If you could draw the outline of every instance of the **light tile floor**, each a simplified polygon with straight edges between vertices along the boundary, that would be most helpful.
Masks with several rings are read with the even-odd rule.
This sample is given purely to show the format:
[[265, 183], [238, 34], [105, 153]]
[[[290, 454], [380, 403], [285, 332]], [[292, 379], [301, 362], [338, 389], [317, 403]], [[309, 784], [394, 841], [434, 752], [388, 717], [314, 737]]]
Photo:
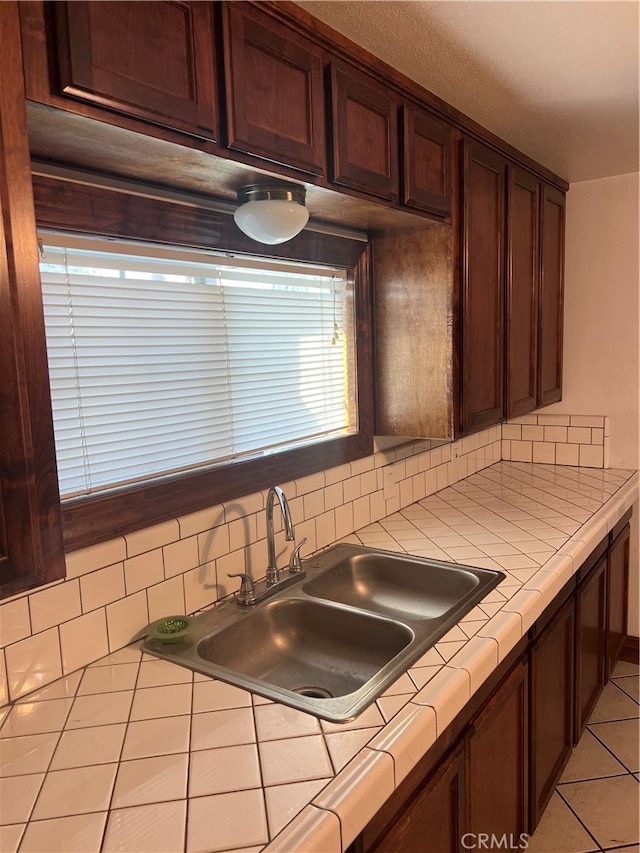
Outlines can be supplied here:
[[618, 853], [640, 853], [639, 806], [640, 789], [638, 772], [640, 768], [639, 749], [639, 666], [619, 661], [614, 671], [612, 679], [603, 691], [584, 733], [570, 760], [534, 835], [529, 842], [528, 853], [597, 853], [614, 850]]

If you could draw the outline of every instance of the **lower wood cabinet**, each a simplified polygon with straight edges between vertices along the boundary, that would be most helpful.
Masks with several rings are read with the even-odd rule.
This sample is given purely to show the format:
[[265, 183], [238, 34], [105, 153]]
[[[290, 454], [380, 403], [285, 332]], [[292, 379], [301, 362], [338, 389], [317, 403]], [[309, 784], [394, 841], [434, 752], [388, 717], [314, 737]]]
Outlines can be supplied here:
[[607, 556], [605, 547], [593, 567], [578, 587], [576, 593], [576, 659], [575, 682], [575, 721], [574, 744], [577, 744], [606, 681], [606, 624]]
[[523, 848], [527, 837], [534, 832], [606, 681], [625, 637], [629, 549], [629, 524], [625, 515], [611, 535], [602, 541], [517, 646], [441, 737], [441, 741], [423, 757], [349, 849], [348, 853], [443, 853], [476, 849], [483, 838], [507, 839], [512, 849]]
[[540, 632], [530, 649], [530, 680], [531, 702], [530, 738], [531, 772], [531, 830], [536, 827], [570, 756], [573, 746], [574, 640], [574, 598], [572, 595]]
[[614, 531], [614, 538], [608, 552], [607, 589], [607, 678], [609, 678], [618, 659], [627, 631], [628, 589], [630, 530], [630, 526], [627, 521], [621, 532]]
[[397, 853], [401, 851], [420, 851], [424, 853], [457, 853], [461, 847], [461, 839], [464, 832], [464, 781], [465, 777], [464, 744], [460, 744], [408, 799], [395, 818], [376, 838], [356, 849], [370, 853]]
[[516, 839], [528, 829], [528, 746], [527, 742], [528, 722], [528, 683], [527, 662], [523, 659], [511, 672], [493, 694], [484, 708], [472, 723], [466, 738], [467, 830], [476, 839], [482, 832], [499, 838], [506, 834]]

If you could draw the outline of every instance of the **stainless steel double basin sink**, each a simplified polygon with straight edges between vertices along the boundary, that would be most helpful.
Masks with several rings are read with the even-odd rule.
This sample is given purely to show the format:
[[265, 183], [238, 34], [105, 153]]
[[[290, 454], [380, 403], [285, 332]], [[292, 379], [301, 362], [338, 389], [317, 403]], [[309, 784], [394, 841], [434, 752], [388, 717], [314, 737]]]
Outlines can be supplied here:
[[147, 639], [143, 650], [330, 721], [347, 722], [363, 710], [506, 576], [500, 572], [341, 543], [303, 563], [305, 576], [256, 605], [240, 607], [233, 599], [197, 617], [191, 632], [182, 641], [170, 644]]

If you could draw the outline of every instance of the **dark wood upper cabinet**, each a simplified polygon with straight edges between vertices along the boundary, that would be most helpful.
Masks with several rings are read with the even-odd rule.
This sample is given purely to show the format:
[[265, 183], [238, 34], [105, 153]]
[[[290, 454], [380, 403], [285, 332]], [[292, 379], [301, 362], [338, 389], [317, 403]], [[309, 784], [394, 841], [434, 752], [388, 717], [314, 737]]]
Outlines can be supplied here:
[[611, 544], [608, 555], [607, 624], [607, 677], [610, 677], [627, 635], [627, 624], [630, 547], [630, 524], [626, 525]]
[[337, 183], [391, 201], [398, 201], [398, 152], [397, 101], [393, 92], [371, 77], [350, 67], [334, 64], [330, 68], [332, 119], [331, 135], [332, 141], [332, 180]]
[[0, 3], [0, 31], [3, 41], [0, 57], [0, 80], [12, 85], [0, 85], [0, 365], [0, 599], [65, 577], [65, 565], [48, 373], [30, 161], [26, 121], [18, 8], [15, 3]]
[[504, 246], [506, 161], [492, 150], [474, 141], [463, 140], [462, 200], [461, 375], [461, 428], [463, 433], [472, 432], [500, 422], [504, 413], [503, 395], [504, 299]]
[[451, 212], [452, 177], [451, 172], [452, 148], [452, 129], [450, 125], [417, 106], [405, 104], [402, 109], [402, 163], [403, 167], [402, 202], [408, 206], [442, 216], [449, 216]]
[[325, 141], [323, 71], [321, 48], [248, 3], [223, 3], [223, 26], [225, 49], [225, 74], [228, 132], [228, 144], [232, 148], [319, 175], [325, 175]]
[[51, 5], [55, 21], [55, 58], [60, 94], [129, 116], [208, 139], [216, 139], [218, 135], [214, 40], [213, 3], [152, 0], [148, 2], [108, 2], [93, 0], [90, 2], [58, 2]]
[[542, 191], [540, 236], [541, 248], [539, 313], [539, 340], [538, 405], [543, 406], [560, 400], [562, 396], [562, 354], [563, 320], [564, 244], [565, 218], [565, 195], [553, 187], [543, 185]]
[[505, 833], [516, 839], [528, 829], [527, 801], [528, 797], [528, 676], [526, 660], [520, 662], [496, 690], [471, 725], [467, 740], [467, 831], [477, 836], [482, 832], [501, 838]]
[[530, 173], [516, 167], [509, 167], [508, 197], [506, 295], [506, 417], [511, 418], [530, 412], [536, 407], [537, 391], [539, 244], [538, 236], [539, 214], [539, 181]]

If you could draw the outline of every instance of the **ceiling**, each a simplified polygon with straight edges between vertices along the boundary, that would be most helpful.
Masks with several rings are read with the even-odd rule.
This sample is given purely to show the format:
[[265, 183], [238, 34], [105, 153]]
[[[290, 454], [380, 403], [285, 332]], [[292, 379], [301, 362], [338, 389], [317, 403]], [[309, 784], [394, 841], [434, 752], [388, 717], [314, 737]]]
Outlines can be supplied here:
[[302, 0], [299, 5], [571, 183], [639, 171], [639, 1], [631, 0], [418, 0]]

